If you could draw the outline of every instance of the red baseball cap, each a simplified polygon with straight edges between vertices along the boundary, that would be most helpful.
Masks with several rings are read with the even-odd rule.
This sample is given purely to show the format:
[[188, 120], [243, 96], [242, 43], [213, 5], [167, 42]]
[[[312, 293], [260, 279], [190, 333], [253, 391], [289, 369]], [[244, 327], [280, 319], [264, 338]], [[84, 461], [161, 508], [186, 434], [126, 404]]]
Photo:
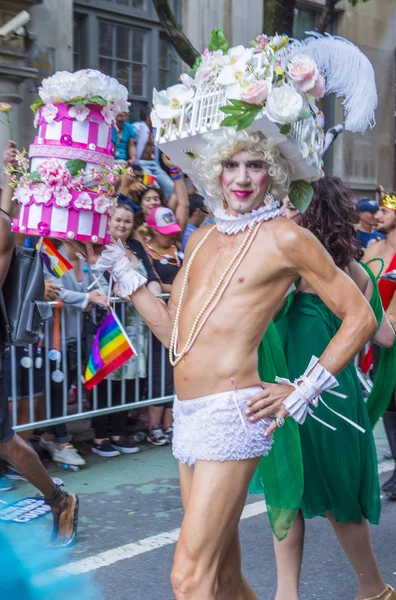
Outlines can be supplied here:
[[152, 209], [148, 215], [146, 220], [146, 224], [154, 229], [160, 233], [164, 235], [169, 235], [181, 232], [182, 231], [180, 227], [177, 223], [173, 211], [166, 207], [159, 206]]

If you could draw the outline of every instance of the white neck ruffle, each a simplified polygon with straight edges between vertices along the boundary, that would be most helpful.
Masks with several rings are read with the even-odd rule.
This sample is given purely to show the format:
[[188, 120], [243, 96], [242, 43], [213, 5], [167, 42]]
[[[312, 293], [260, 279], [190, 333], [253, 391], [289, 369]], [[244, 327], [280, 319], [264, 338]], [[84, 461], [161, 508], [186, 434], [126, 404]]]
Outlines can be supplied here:
[[229, 234], [235, 234], [245, 230], [248, 227], [252, 227], [256, 224], [282, 215], [282, 210], [278, 201], [273, 201], [263, 206], [248, 213], [242, 214], [236, 216], [228, 214], [225, 209], [218, 207], [215, 211], [215, 219], [217, 230], [222, 233]]

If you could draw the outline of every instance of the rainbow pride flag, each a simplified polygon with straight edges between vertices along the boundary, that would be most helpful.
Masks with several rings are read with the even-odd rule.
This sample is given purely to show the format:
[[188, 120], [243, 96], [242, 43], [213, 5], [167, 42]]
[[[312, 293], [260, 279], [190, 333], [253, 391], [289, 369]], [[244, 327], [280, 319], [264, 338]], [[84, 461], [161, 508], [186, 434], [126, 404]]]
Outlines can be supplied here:
[[156, 177], [146, 173], [144, 173], [143, 178], [143, 184], [146, 185], [156, 185], [157, 181]]
[[86, 369], [84, 386], [89, 390], [100, 383], [103, 379], [122, 365], [133, 356], [137, 354], [130, 341], [125, 331], [114, 312], [111, 311], [98, 328]]
[[43, 261], [50, 273], [57, 278], [61, 278], [66, 273], [72, 269], [72, 266], [68, 260], [64, 258], [48, 238], [44, 238], [38, 242], [36, 248], [39, 251]]

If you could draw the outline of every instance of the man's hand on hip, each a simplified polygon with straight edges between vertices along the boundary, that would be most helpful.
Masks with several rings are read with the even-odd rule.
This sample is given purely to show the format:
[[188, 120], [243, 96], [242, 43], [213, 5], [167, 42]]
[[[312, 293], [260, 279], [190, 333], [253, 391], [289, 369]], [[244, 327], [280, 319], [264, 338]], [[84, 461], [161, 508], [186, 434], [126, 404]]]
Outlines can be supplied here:
[[254, 422], [264, 418], [273, 418], [271, 425], [265, 430], [264, 435], [268, 436], [277, 428], [276, 418], [281, 416], [287, 418], [289, 415], [283, 405], [284, 400], [295, 390], [292, 386], [277, 384], [273, 384], [262, 382], [261, 385], [263, 389], [251, 398], [248, 402], [248, 407], [245, 412], [248, 415], [249, 421]]

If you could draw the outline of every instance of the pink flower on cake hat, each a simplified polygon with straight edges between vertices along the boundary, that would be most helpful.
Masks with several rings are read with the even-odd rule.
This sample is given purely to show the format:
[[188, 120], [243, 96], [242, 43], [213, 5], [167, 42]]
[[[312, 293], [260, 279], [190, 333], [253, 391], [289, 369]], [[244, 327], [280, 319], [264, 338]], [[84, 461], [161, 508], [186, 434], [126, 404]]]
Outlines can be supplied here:
[[115, 114], [113, 110], [109, 106], [105, 106], [101, 111], [101, 113], [104, 118], [107, 125], [112, 126], [114, 125], [115, 119]]
[[106, 196], [102, 195], [95, 198], [94, 203], [95, 208], [96, 212], [101, 213], [99, 214], [104, 214], [110, 205], [110, 201], [109, 200]]
[[61, 207], [65, 208], [68, 207], [72, 199], [72, 195], [70, 194], [68, 189], [65, 185], [60, 188], [54, 189], [53, 193], [56, 199], [56, 204]]
[[40, 204], [44, 204], [50, 201], [50, 200], [52, 196], [52, 190], [49, 188], [43, 183], [42, 183], [35, 186], [34, 185], [33, 191], [33, 195], [36, 202]]
[[254, 80], [248, 87], [243, 90], [241, 97], [242, 100], [248, 103], [253, 104], [262, 104], [266, 99], [268, 95], [268, 83], [264, 80]]
[[77, 208], [89, 210], [92, 208], [92, 200], [88, 193], [87, 192], [83, 192], [81, 193], [80, 193], [76, 200], [74, 202], [74, 206]]
[[91, 112], [89, 108], [83, 104], [77, 104], [75, 105], [70, 107], [68, 111], [68, 115], [73, 118], [74, 118], [78, 121], [81, 122], [85, 121], [88, 116]]
[[13, 199], [16, 199], [20, 205], [21, 204], [26, 205], [30, 203], [30, 200], [32, 193], [29, 187], [25, 186], [21, 186], [15, 189]]
[[292, 58], [288, 66], [288, 75], [297, 88], [306, 93], [316, 98], [323, 98], [325, 91], [325, 85], [323, 77], [319, 73], [316, 63], [309, 56], [302, 54], [298, 54]]
[[115, 174], [110, 172], [107, 176], [107, 180], [109, 185], [115, 185], [117, 178]]
[[52, 123], [55, 119], [58, 113], [58, 108], [51, 103], [48, 103], [42, 108], [41, 115], [46, 122], [48, 123]]
[[72, 178], [68, 169], [61, 164], [56, 158], [52, 158], [42, 162], [37, 168], [43, 182], [49, 186], [53, 188], [60, 188], [63, 186], [68, 186], [71, 184]]

